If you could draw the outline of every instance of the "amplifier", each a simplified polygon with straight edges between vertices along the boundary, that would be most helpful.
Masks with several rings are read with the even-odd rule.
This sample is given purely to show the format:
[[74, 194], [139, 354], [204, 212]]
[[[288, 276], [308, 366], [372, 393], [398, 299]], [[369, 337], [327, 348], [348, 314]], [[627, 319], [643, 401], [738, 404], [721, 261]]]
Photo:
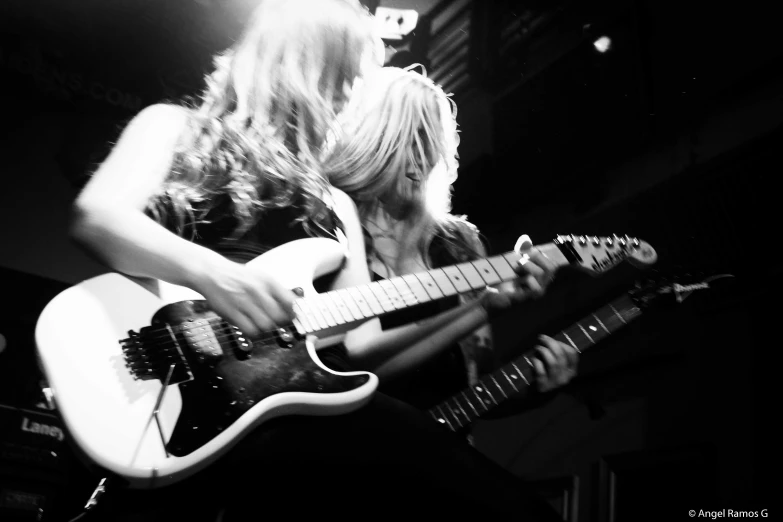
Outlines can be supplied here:
[[59, 418], [51, 413], [43, 410], [21, 408], [8, 405], [0, 404], [0, 520], [6, 521], [17, 520], [50, 520], [45, 515], [49, 513], [56, 496], [68, 479], [66, 454], [69, 450], [65, 438], [65, 433]]
[[19, 465], [27, 468], [32, 467], [41, 470], [61, 470], [62, 460], [62, 454], [66, 449], [65, 432], [58, 417], [52, 413], [41, 410], [22, 408], [0, 404], [0, 471], [7, 466]]

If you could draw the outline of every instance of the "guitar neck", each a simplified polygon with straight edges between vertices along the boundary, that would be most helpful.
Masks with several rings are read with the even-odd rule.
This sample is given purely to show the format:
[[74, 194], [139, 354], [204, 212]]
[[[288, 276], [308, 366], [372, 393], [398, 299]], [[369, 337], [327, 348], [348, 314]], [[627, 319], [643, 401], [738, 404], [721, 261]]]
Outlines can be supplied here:
[[[476, 384], [451, 397], [427, 411], [436, 421], [447, 426], [453, 431], [458, 431], [511, 398], [524, 396], [535, 379], [532, 361], [532, 352], [524, 355], [503, 366], [492, 373], [482, 376]], [[553, 337], [557, 340], [573, 346], [580, 354], [641, 315], [641, 310], [629, 295], [625, 295], [576, 322]]]
[[[296, 317], [293, 324], [301, 334], [316, 334], [323, 337], [355, 327], [359, 323], [398, 310], [478, 290], [518, 278], [514, 268], [522, 255], [513, 251], [500, 255], [388, 279], [360, 286], [330, 291], [299, 299], [294, 306]], [[558, 267], [575, 262], [577, 258], [571, 255], [569, 249], [560, 244], [551, 243], [536, 247], [542, 252]]]

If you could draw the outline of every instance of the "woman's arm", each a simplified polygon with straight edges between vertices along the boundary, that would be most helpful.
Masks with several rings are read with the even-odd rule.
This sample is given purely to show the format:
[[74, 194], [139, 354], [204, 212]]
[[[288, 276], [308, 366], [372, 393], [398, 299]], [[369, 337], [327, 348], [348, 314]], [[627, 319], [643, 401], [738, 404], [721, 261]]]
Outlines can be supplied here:
[[129, 123], [109, 156], [92, 177], [75, 202], [72, 235], [84, 247], [115, 270], [134, 276], [149, 277], [192, 288], [207, 299], [216, 312], [251, 336], [289, 321], [292, 316], [293, 295], [278, 286], [270, 277], [231, 261], [210, 250], [177, 236], [147, 216], [144, 211], [151, 197], [159, 191], [171, 168], [176, 145], [186, 125], [187, 113], [185, 109], [166, 105], [155, 105], [145, 109]]
[[171, 167], [174, 149], [186, 123], [187, 113], [182, 109], [170, 106], [156, 105], [145, 109], [128, 124], [108, 157], [91, 178], [75, 202], [71, 234], [77, 241], [112, 268], [130, 275], [155, 278], [190, 287], [195, 283], [191, 278], [202, 271], [213, 257], [208, 251], [173, 234], [145, 215], [144, 210], [151, 196], [159, 190]]
[[[390, 380], [405, 374], [415, 369], [425, 362], [469, 335], [487, 323], [488, 315], [481, 300], [474, 300], [426, 321], [392, 329], [384, 332], [385, 350], [381, 351], [376, 345], [376, 353], [381, 356], [374, 366], [373, 371], [383, 380]], [[393, 345], [395, 336], [398, 340], [398, 346]]]

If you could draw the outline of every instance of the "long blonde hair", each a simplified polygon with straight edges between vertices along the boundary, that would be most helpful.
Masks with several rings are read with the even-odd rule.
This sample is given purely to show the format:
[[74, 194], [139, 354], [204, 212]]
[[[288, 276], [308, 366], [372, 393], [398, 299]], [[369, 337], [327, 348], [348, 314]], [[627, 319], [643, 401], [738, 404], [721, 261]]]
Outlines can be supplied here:
[[[384, 202], [408, 200], [413, 211], [402, 217], [406, 224], [406, 241], [414, 242], [426, 262], [428, 245], [437, 232], [447, 239], [453, 238], [454, 222], [462, 220], [451, 214], [451, 185], [457, 179], [459, 137], [456, 123], [457, 109], [451, 97], [429, 78], [412, 70], [413, 66], [405, 69], [386, 67], [365, 78], [361, 89], [346, 112], [343, 127], [344, 136], [326, 163], [326, 172], [332, 184], [346, 192], [356, 202], [362, 222], [366, 222], [384, 209]], [[409, 165], [418, 165], [419, 189], [406, 176]]]
[[336, 115], [368, 60], [368, 53], [373, 51], [373, 34], [370, 14], [355, 0], [264, 0], [254, 13], [245, 32], [235, 45], [215, 59], [215, 70], [207, 79], [207, 85], [199, 104], [193, 107], [187, 130], [181, 140], [171, 172], [161, 192], [152, 203], [151, 211], [159, 219], [164, 215], [179, 233], [206, 221], [210, 210], [228, 203], [230, 216], [235, 219], [234, 234], [240, 235], [251, 227], [265, 209], [301, 205], [305, 224], [319, 224], [326, 208], [324, 200], [328, 184], [320, 169], [324, 140], [335, 125]]

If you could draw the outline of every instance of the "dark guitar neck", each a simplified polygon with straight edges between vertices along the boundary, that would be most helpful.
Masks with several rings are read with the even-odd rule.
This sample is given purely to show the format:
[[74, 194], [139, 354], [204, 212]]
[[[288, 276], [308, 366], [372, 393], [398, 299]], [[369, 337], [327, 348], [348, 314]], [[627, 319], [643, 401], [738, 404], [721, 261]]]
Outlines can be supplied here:
[[[535, 378], [531, 355], [525, 354], [489, 374], [482, 376], [475, 385], [467, 388], [428, 410], [429, 414], [438, 422], [456, 432], [466, 427], [480, 417], [511, 398], [523, 396]], [[625, 295], [576, 322], [553, 337], [557, 340], [572, 346], [581, 353], [624, 326], [641, 314], [641, 310], [629, 295]]]

